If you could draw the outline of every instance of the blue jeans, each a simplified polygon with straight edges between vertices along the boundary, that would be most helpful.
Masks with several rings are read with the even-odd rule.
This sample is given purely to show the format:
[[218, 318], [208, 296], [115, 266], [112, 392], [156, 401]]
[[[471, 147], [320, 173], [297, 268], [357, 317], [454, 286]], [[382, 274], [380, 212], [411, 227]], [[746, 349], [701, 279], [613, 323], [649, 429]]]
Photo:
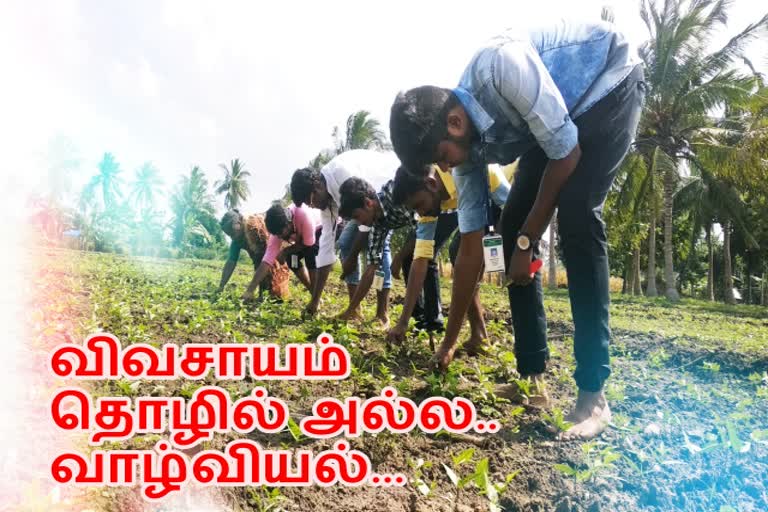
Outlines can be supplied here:
[[[585, 113], [576, 119], [582, 156], [576, 168], [561, 190], [557, 201], [558, 229], [566, 270], [574, 327], [574, 349], [577, 366], [574, 377], [580, 390], [599, 392], [610, 374], [609, 355], [609, 275], [607, 241], [602, 214], [603, 204], [612, 184], [617, 169], [631, 145], [640, 117], [645, 88], [642, 69], [638, 67], [622, 83]], [[534, 281], [526, 286], [510, 286], [508, 290], [515, 338], [515, 350], [520, 374], [524, 376], [544, 372], [548, 358], [547, 329], [540, 273], [536, 273]], [[541, 148], [535, 148], [521, 157], [501, 220], [505, 255], [512, 256], [518, 231], [527, 217], [536, 197], [548, 158]], [[534, 247], [534, 254], [538, 256], [538, 247]]]
[[[340, 235], [337, 242], [339, 250], [339, 255], [343, 262], [350, 253], [354, 241], [359, 231], [357, 222], [353, 220], [347, 222]], [[382, 255], [382, 268], [380, 269], [384, 271], [384, 281], [383, 288], [387, 289], [391, 288], [391, 256], [390, 245], [391, 231], [387, 236]], [[353, 272], [348, 275], [345, 279], [346, 284], [357, 285], [360, 279], [359, 262], [359, 255], [358, 261]]]

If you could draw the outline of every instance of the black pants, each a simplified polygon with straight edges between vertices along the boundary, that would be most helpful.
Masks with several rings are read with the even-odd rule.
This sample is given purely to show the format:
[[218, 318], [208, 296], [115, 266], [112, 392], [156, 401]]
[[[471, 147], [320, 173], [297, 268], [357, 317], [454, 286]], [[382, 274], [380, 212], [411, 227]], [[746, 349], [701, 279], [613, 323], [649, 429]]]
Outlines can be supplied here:
[[[440, 287], [440, 281], [437, 261], [433, 258], [429, 260], [426, 276], [422, 292], [420, 294], [412, 316], [416, 319], [418, 328], [434, 332], [439, 332], [443, 330], [443, 318], [441, 310]], [[456, 211], [449, 213], [441, 213], [438, 219], [435, 234], [435, 246], [434, 253], [436, 257], [450, 237], [456, 230], [458, 225], [458, 219]], [[403, 272], [407, 284], [413, 258], [412, 256], [403, 260]]]
[[[645, 86], [642, 68], [637, 66], [628, 77], [603, 99], [574, 121], [578, 128], [582, 156], [575, 170], [561, 190], [557, 202], [559, 236], [568, 279], [568, 287], [575, 330], [574, 345], [577, 366], [574, 377], [580, 389], [593, 392], [601, 390], [610, 373], [608, 344], [610, 339], [609, 318], [609, 271], [605, 227], [602, 217], [602, 208], [616, 173], [635, 136], [645, 94]], [[541, 276], [538, 272], [529, 286], [512, 286], [508, 288], [515, 338], [515, 349], [520, 375], [529, 375], [543, 372], [548, 358], [546, 319], [543, 303]], [[527, 217], [536, 197], [547, 161], [544, 151], [537, 147], [521, 157], [502, 217], [502, 230], [505, 254], [511, 257], [518, 232]]]

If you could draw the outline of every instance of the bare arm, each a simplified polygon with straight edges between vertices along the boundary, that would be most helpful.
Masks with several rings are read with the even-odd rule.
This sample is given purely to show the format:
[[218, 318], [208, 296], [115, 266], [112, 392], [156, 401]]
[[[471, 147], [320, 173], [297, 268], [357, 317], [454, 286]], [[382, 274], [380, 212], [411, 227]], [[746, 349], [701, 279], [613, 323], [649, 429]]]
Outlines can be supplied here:
[[418, 299], [420, 293], [421, 293], [428, 268], [429, 260], [422, 258], [416, 258], [413, 262], [409, 273], [405, 298], [401, 315], [397, 325], [404, 329], [408, 327], [408, 322], [412, 314]]
[[250, 283], [242, 297], [243, 300], [248, 300], [252, 298], [255, 291], [258, 286], [271, 270], [271, 266], [263, 262], [258, 266]]
[[219, 291], [223, 291], [226, 285], [230, 279], [237, 264], [237, 261], [232, 260], [228, 259], [225, 264], [223, 269], [219, 287]]
[[479, 279], [483, 266], [483, 254], [482, 247], [483, 229], [462, 234], [454, 269], [454, 275], [451, 304], [444, 340], [436, 356], [440, 369], [445, 369], [450, 362], [456, 345], [459, 333]]
[[[549, 160], [545, 168], [536, 199], [527, 217], [520, 230], [535, 240], [539, 239], [550, 220], [556, 204], [559, 193], [576, 168], [581, 156], [580, 146], [576, 145], [572, 151], [564, 159], [556, 160]], [[507, 273], [509, 280], [516, 285], [527, 285], [531, 280], [531, 275], [528, 270], [532, 256], [532, 251], [520, 251], [515, 246]]]
[[369, 232], [358, 231], [352, 245], [350, 252], [342, 263], [342, 270], [341, 279], [343, 279], [353, 272], [360, 252], [366, 247], [368, 239]]
[[328, 265], [317, 269], [317, 277], [312, 294], [312, 299], [306, 308], [306, 312], [311, 315], [314, 315], [317, 311], [321, 297], [329, 275], [334, 265]]
[[402, 267], [403, 261], [409, 257], [412, 257], [415, 249], [416, 239], [414, 235], [411, 235], [397, 254], [393, 257], [391, 267], [392, 276], [398, 279], [400, 278], [400, 272]]

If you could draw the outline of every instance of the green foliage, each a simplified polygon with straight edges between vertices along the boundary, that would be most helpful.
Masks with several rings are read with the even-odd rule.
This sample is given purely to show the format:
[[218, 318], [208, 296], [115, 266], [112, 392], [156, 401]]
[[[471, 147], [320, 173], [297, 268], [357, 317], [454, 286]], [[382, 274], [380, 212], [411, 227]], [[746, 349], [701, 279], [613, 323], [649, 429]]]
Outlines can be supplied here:
[[557, 464], [553, 467], [563, 474], [567, 476], [575, 478], [578, 482], [586, 482], [598, 475], [615, 470], [615, 462], [622, 458], [621, 454], [617, 453], [614, 448], [609, 445], [605, 445], [601, 448], [599, 444], [595, 441], [584, 443], [581, 448], [582, 450], [582, 465], [574, 467], [568, 464]]

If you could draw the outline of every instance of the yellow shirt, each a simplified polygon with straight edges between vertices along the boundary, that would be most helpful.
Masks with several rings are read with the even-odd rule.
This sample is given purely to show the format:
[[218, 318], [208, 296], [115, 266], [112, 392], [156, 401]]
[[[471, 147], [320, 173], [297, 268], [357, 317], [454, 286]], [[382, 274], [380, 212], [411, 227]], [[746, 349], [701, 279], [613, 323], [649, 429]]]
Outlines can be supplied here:
[[[421, 258], [432, 259], [434, 255], [434, 237], [438, 218], [434, 216], [419, 217], [416, 235], [416, 241], [414, 253], [414, 258]], [[489, 191], [492, 199], [498, 206], [502, 206], [506, 201], [509, 190], [509, 183], [498, 165], [488, 165], [488, 174]], [[433, 166], [449, 197], [440, 203], [441, 214], [458, 209], [458, 194], [452, 174], [443, 171], [437, 166]]]

